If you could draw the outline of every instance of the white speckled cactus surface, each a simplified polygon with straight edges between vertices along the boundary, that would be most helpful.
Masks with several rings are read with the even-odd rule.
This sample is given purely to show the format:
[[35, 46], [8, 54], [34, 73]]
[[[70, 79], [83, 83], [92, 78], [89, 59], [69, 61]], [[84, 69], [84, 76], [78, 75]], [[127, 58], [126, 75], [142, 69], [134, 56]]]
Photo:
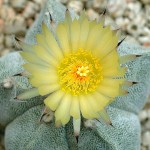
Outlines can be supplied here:
[[[125, 42], [120, 45], [118, 50], [121, 56], [132, 54], [141, 56], [133, 60], [126, 63], [128, 70], [126, 74], [127, 80], [137, 83], [128, 88], [129, 94], [116, 98], [116, 100], [107, 107], [107, 110], [113, 126], [105, 124], [104, 122], [95, 121], [95, 125], [88, 128], [81, 124], [81, 131], [77, 141], [73, 133], [72, 120], [64, 127], [56, 128], [54, 122], [46, 123], [38, 122], [43, 108], [43, 97], [39, 96], [22, 102], [13, 98], [27, 89], [31, 88], [27, 78], [22, 76], [16, 76], [23, 71], [22, 64], [25, 63], [18, 52], [11, 53], [5, 56], [0, 59], [0, 125], [4, 126], [6, 127], [5, 134], [5, 146], [6, 150], [79, 150], [140, 150], [140, 138], [141, 130], [139, 120], [137, 115], [148, 99], [150, 87], [150, 50], [134, 45], [132, 45]], [[41, 32], [41, 25], [44, 21], [51, 29], [49, 17], [50, 16], [44, 15], [50, 12], [55, 22], [57, 23], [63, 20], [65, 15], [65, 7], [53, 0], [47, 0], [45, 7], [41, 12], [39, 17], [27, 33], [25, 41], [30, 44], [35, 44], [35, 35]], [[9, 87], [5, 87], [3, 82], [7, 80], [10, 80], [13, 85]], [[71, 16], [74, 16], [73, 12]]]

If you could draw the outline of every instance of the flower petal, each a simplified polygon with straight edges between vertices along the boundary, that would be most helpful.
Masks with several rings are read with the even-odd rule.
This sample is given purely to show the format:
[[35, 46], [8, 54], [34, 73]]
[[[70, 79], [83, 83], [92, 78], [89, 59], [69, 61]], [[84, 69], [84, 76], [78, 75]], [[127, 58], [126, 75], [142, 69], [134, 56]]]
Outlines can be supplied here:
[[56, 31], [58, 39], [64, 54], [66, 54], [71, 51], [71, 47], [70, 47], [68, 35], [68, 31], [64, 23], [59, 23], [61, 24], [58, 24]]
[[71, 39], [72, 49], [73, 51], [77, 51], [79, 49], [78, 45], [79, 43], [80, 29], [80, 25], [78, 20], [76, 19], [74, 19], [71, 25]]
[[60, 90], [57, 91], [53, 93], [44, 100], [45, 105], [49, 107], [51, 110], [55, 111], [59, 105], [64, 95], [64, 92]]
[[29, 72], [33, 74], [37, 74], [36, 75], [40, 73], [44, 73], [51, 74], [52, 72], [56, 72], [55, 71], [54, 69], [49, 67], [50, 66], [39, 66], [38, 64], [34, 64], [28, 63], [29, 64], [24, 64], [23, 67]]
[[85, 50], [86, 49], [87, 50], [91, 50], [92, 51], [94, 47], [95, 43], [99, 37], [100, 34], [101, 36], [104, 31], [102, 24], [98, 24], [96, 25], [92, 28], [90, 30], [87, 41], [86, 44], [87, 42]]
[[44, 61], [45, 61], [49, 64], [54, 66], [58, 65], [58, 60], [57, 60], [43, 47], [39, 45], [36, 45], [34, 46], [35, 52], [39, 58], [43, 60]]
[[52, 52], [52, 56], [53, 55], [58, 59], [62, 59], [63, 58], [63, 54], [62, 51], [58, 45], [58, 44], [55, 38], [54, 37], [54, 36], [50, 31], [47, 26], [43, 23], [42, 26], [42, 28], [44, 32], [46, 42], [48, 46]]
[[20, 55], [27, 61], [31, 63], [36, 64], [40, 66], [49, 66], [47, 65], [49, 64], [44, 61], [40, 59], [33, 53], [24, 52], [20, 52]]
[[80, 109], [79, 102], [79, 98], [75, 96], [73, 96], [70, 110], [70, 115], [74, 117], [75, 119], [79, 119], [80, 117]]
[[87, 38], [88, 38], [89, 28], [89, 21], [86, 19], [88, 18], [85, 19], [81, 22], [80, 33], [79, 47], [80, 48], [84, 50], [85, 50]]
[[98, 92], [103, 94], [109, 97], [114, 97], [119, 96], [119, 91], [120, 87], [119, 84], [117, 84], [112, 86], [104, 85], [100, 85], [97, 90]]
[[99, 110], [101, 110], [109, 103], [111, 99], [110, 98], [105, 96], [99, 92], [97, 91], [93, 93], [93, 96], [96, 103], [96, 100], [99, 107]]
[[70, 108], [72, 99], [70, 94], [64, 94], [66, 95], [62, 98], [61, 102], [58, 107], [56, 111], [55, 110], [55, 114], [56, 120], [61, 120], [62, 124], [65, 125], [70, 119]]
[[105, 32], [101, 38], [99, 40], [94, 49], [94, 51], [98, 56], [99, 54], [99, 57], [100, 59], [104, 57], [111, 51], [115, 49], [118, 43], [118, 37], [115, 35], [113, 33], [110, 28], [110, 26], [106, 26], [108, 27], [104, 28]]
[[37, 88], [39, 89], [38, 90], [41, 96], [42, 95], [43, 96], [51, 93], [55, 91], [60, 89], [60, 85], [56, 83], [53, 84], [46, 85], [42, 85]]
[[87, 97], [81, 96], [79, 96], [80, 106], [81, 111], [84, 118], [89, 119], [97, 118], [97, 114], [94, 112], [93, 111], [88, 102], [86, 98]]
[[29, 79], [31, 84], [36, 87], [38, 87], [44, 84], [48, 84], [57, 83], [58, 79], [58, 76], [54, 75], [56, 74], [54, 73], [49, 74], [45, 73], [46, 74], [42, 73], [40, 74], [39, 74], [35, 76], [34, 76]]

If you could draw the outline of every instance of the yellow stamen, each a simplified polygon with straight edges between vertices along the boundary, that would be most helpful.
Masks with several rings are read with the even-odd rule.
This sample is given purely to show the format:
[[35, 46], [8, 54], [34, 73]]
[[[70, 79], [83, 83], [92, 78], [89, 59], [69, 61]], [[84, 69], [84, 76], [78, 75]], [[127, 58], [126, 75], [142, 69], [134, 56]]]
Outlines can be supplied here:
[[101, 67], [99, 59], [92, 54], [91, 52], [82, 50], [79, 50], [74, 53], [71, 53], [69, 54], [63, 59], [58, 68], [58, 71], [59, 83], [61, 86], [62, 90], [68, 93], [75, 95], [87, 94], [95, 91], [100, 82], [103, 78], [101, 73], [102, 67]]
[[87, 72], [88, 74], [89, 72], [88, 66], [84, 67], [83, 65], [82, 67], [78, 67], [77, 72], [76, 73], [81, 76], [87, 76]]

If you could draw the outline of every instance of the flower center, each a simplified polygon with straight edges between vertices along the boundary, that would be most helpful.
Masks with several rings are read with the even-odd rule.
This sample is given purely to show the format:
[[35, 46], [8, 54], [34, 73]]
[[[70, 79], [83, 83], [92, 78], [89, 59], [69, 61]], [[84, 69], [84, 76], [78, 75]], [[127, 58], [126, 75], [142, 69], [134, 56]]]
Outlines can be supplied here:
[[99, 59], [96, 57], [90, 52], [82, 50], [79, 50], [74, 53], [71, 53], [66, 56], [62, 61], [58, 67], [58, 71], [59, 83], [61, 86], [62, 90], [73, 95], [76, 95], [87, 94], [95, 91], [100, 82], [103, 78], [101, 72], [102, 68], [99, 62]]
[[79, 66], [76, 73], [80, 76], [83, 77], [81, 76], [85, 76], [86, 77], [89, 72], [89, 67], [87, 65], [86, 67], [82, 66], [80, 68]]

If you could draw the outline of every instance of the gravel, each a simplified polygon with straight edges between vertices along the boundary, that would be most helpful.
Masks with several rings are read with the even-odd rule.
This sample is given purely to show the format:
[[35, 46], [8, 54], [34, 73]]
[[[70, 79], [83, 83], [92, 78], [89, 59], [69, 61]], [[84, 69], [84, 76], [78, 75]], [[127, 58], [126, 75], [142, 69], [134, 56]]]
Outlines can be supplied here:
[[[135, 44], [138, 44], [146, 47], [150, 47], [150, 0], [108, 0], [108, 2], [105, 0], [79, 0], [81, 1], [75, 0], [56, 0], [61, 2], [65, 5], [70, 9], [74, 9], [78, 15], [84, 9], [91, 20], [94, 18], [99, 19], [100, 15], [106, 7], [108, 11], [106, 15], [106, 24], [112, 24], [114, 28], [120, 28], [123, 34], [128, 38], [125, 39]], [[0, 0], [0, 56], [6, 55], [14, 49], [18, 50], [13, 37], [14, 35], [22, 39], [23, 39], [28, 29], [32, 24], [38, 15], [40, 11], [43, 6], [45, 0], [29, 0], [31, 1], [23, 0]], [[139, 113], [139, 118], [141, 122], [142, 130], [142, 137], [141, 150], [150, 150], [150, 100], [143, 110]], [[0, 150], [4, 150], [3, 141], [3, 137], [0, 131]]]

